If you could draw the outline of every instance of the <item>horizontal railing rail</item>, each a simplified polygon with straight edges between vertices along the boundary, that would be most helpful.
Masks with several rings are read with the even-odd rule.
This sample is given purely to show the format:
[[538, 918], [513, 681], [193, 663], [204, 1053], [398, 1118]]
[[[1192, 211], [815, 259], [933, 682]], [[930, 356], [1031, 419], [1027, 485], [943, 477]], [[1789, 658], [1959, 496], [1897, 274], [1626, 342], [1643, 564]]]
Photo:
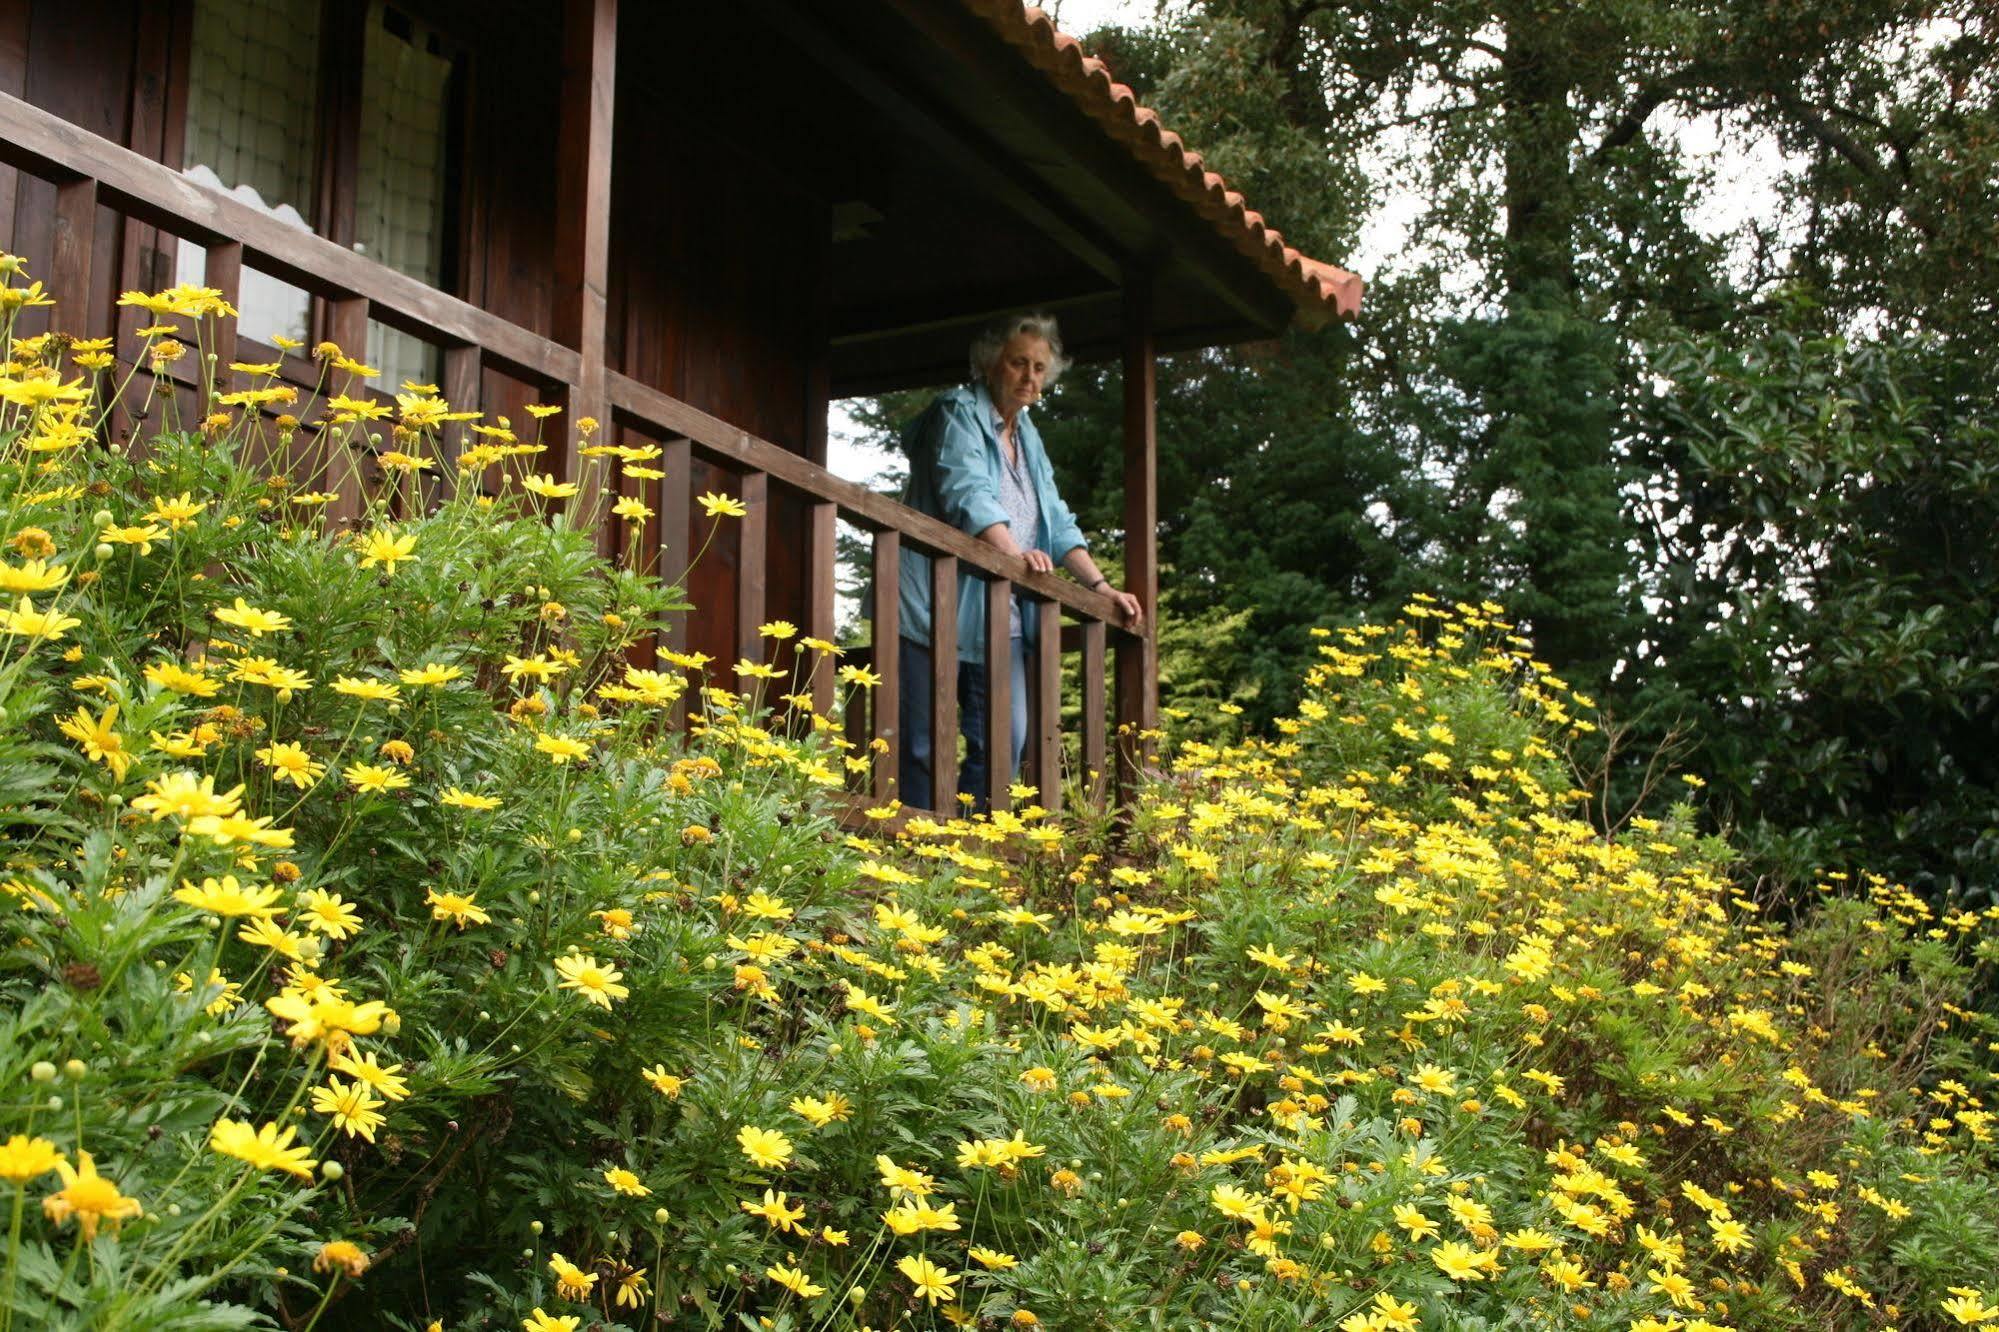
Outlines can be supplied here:
[[[810, 550], [807, 632], [830, 641], [836, 636], [837, 525], [844, 520], [872, 537], [871, 670], [880, 683], [847, 701], [849, 734], [876, 751], [859, 803], [892, 799], [898, 794], [901, 698], [899, 580], [903, 551], [930, 556], [932, 604], [955, 604], [961, 575], [987, 580], [987, 643], [1009, 641], [1008, 602], [1017, 589], [1038, 632], [1024, 699], [1014, 699], [1007, 653], [988, 653], [986, 753], [1009, 754], [1012, 710], [1025, 706], [1031, 715], [1023, 773], [1045, 807], [1061, 804], [1064, 747], [1060, 729], [1065, 648], [1078, 657], [1081, 710], [1077, 755], [1086, 790], [1101, 801], [1110, 787], [1106, 657], [1109, 651], [1140, 653], [1147, 640], [1120, 625], [1114, 599], [1052, 574], [1035, 572], [991, 546], [628, 376], [586, 361], [582, 353], [303, 230], [9, 95], [0, 94], [0, 163], [51, 183], [57, 191], [46, 286], [62, 311], [87, 311], [100, 284], [95, 240], [98, 208], [205, 247], [207, 283], [236, 302], [245, 265], [309, 292], [330, 339], [359, 355], [370, 319], [438, 346], [442, 356], [442, 391], [457, 408], [479, 410], [488, 369], [577, 401], [587, 378], [598, 381], [613, 424], [659, 443], [665, 479], [647, 484], [659, 515], [657, 568], [669, 581], [684, 578], [692, 542], [692, 465], [696, 457], [735, 476], [746, 515], [740, 522], [733, 588], [739, 652], [762, 659], [770, 489], [774, 485], [802, 499], [810, 516], [801, 538]], [[932, 809], [955, 810], [959, 712], [956, 620], [939, 614], [930, 654], [929, 727], [935, 756]], [[1012, 777], [1005, 762], [993, 762], [983, 798], [996, 808], [1007, 806]], [[836, 695], [831, 671], [819, 671], [811, 682], [815, 710], [828, 711]], [[579, 458], [566, 446], [558, 465], [566, 479], [577, 479]], [[287, 377], [310, 382], [310, 362], [292, 356]], [[686, 646], [687, 625], [681, 616], [668, 632], [669, 646]], [[233, 328], [216, 352], [225, 366], [234, 354]], [[137, 275], [121, 271], [119, 281], [143, 285]]]

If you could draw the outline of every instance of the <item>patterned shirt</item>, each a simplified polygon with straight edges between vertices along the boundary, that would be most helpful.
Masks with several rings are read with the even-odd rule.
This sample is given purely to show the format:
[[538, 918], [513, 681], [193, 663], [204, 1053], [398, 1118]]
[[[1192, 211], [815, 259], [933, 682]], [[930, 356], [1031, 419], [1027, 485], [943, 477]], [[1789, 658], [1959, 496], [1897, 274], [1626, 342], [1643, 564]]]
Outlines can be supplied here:
[[[1000, 501], [1008, 516], [1008, 527], [1016, 543], [1023, 552], [1039, 548], [1041, 544], [1039, 506], [1034, 484], [1016, 433], [1012, 463], [1008, 463], [1004, 444], [1001, 449]], [[1021, 599], [1017, 592], [1009, 601], [1009, 633], [1014, 637], [1022, 636]], [[1004, 436], [1004, 422], [996, 410], [993, 423], [996, 435]]]

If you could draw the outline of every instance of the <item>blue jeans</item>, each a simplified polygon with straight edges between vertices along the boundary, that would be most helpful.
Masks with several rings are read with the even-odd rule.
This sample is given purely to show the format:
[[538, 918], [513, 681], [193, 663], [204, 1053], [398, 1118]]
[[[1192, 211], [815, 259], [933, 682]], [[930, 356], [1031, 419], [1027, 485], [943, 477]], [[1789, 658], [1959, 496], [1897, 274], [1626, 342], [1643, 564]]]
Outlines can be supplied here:
[[[933, 809], [933, 765], [930, 714], [932, 702], [930, 645], [903, 638], [899, 640], [900, 699], [899, 796], [906, 807]], [[958, 791], [975, 796], [974, 810], [988, 810], [989, 771], [985, 740], [988, 706], [984, 663], [959, 660], [957, 688], [960, 710], [960, 730], [966, 742], [966, 757], [959, 774]], [[1006, 771], [1009, 781], [1017, 771], [1027, 735], [1028, 705], [1025, 651], [1021, 637], [1011, 637], [1011, 750]], [[956, 810], [937, 811], [948, 816]]]

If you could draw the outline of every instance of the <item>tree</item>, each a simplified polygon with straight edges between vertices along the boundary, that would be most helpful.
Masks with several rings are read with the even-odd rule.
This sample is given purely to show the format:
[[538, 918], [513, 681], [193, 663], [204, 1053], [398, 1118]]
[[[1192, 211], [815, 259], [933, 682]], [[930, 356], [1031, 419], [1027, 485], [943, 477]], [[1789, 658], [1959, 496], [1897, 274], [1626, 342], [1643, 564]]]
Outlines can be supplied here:
[[[1891, 0], [1463, 5], [1453, 0], [1204, 0], [1147, 31], [1100, 34], [1091, 43], [1173, 123], [1203, 124], [1203, 152], [1308, 250], [1347, 254], [1369, 199], [1353, 167], [1426, 200], [1398, 254], [1370, 277], [1369, 309], [1353, 332], [1291, 337], [1276, 355], [1217, 354], [1171, 365], [1162, 377], [1162, 548], [1186, 592], [1253, 611], [1259, 634], [1284, 645], [1311, 618], [1394, 599], [1415, 587], [1505, 599], [1557, 667], [1604, 692], [1641, 747], [1696, 718], [1707, 748], [1695, 755], [1738, 809], [1826, 850], [1902, 848], [1893, 868], [1949, 889], [1991, 879], [1946, 842], [1967, 830], [1893, 812], [1934, 803], [1968, 769], [1961, 725], [1930, 746], [1907, 733], [1989, 716], [1972, 611], [1994, 588], [1965, 539], [1989, 529], [1967, 458], [1986, 437], [1966, 387], [1992, 383], [1998, 340], [1989, 220], [1999, 182], [1993, 19], [1981, 6]], [[1780, 157], [1772, 208], [1725, 235], [1702, 233], [1698, 207], [1720, 181], [1684, 144], [1693, 122]], [[1059, 446], [1074, 466], [1110, 452], [1115, 384], [1088, 374], [1060, 396]], [[1842, 754], [1843, 778], [1816, 767], [1822, 799], [1787, 790], [1783, 757], [1804, 736], [1810, 755]], [[1742, 444], [1749, 418], [1787, 422], [1781, 443]], [[1869, 408], [1857, 418], [1840, 385], [1858, 372]], [[1849, 451], [1830, 493], [1815, 456]], [[1111, 476], [1091, 479], [1102, 516], [1115, 516]], [[1906, 743], [1890, 758], [1866, 733], [1883, 725]], [[1281, 686], [1258, 696], [1266, 710], [1289, 704]]]

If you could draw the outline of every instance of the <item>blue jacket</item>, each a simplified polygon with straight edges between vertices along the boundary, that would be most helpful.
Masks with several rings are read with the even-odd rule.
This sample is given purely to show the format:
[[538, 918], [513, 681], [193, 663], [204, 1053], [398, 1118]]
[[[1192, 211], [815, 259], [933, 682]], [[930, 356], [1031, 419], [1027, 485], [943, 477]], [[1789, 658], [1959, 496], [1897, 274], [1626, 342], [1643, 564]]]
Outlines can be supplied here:
[[[991, 398], [985, 385], [968, 385], [942, 392], [904, 434], [902, 445], [910, 463], [903, 503], [972, 535], [1009, 520], [1000, 498], [1000, 470], [1003, 465]], [[1016, 418], [1015, 439], [1025, 458], [1039, 506], [1041, 549], [1059, 562], [1071, 549], [1087, 544], [1072, 512], [1058, 494], [1049, 460], [1030, 416], [1025, 411]], [[900, 633], [926, 645], [931, 639], [930, 558], [904, 549], [900, 571]], [[987, 579], [961, 572], [958, 612], [958, 654], [961, 661], [985, 661]], [[1037, 638], [1034, 616], [1024, 616], [1022, 628], [1029, 643]], [[1030, 543], [1016, 532], [1015, 540], [1025, 550]]]

